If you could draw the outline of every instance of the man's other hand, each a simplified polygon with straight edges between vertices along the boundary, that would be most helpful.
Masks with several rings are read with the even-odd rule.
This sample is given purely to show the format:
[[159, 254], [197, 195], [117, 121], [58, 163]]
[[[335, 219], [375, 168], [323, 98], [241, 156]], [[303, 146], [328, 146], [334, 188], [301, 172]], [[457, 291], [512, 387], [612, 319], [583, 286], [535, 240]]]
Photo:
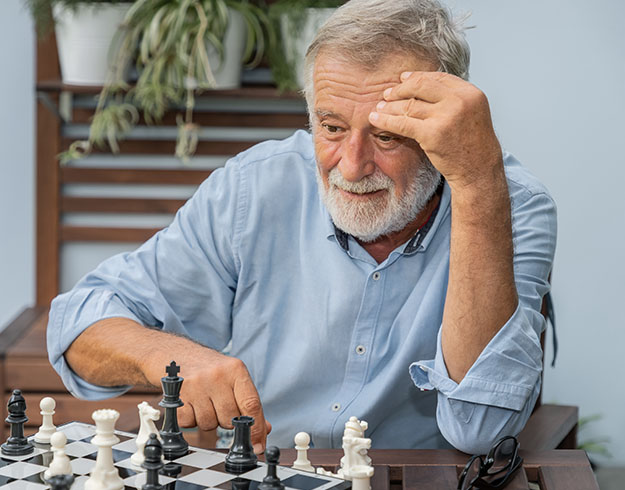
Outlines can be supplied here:
[[453, 189], [491, 183], [494, 174], [500, 176], [502, 168], [502, 152], [493, 128], [488, 101], [483, 92], [470, 83], [448, 73], [436, 72], [403, 72], [400, 78], [401, 83], [384, 91], [384, 98], [370, 115], [370, 123], [379, 128], [416, 140], [434, 165], [442, 174]]

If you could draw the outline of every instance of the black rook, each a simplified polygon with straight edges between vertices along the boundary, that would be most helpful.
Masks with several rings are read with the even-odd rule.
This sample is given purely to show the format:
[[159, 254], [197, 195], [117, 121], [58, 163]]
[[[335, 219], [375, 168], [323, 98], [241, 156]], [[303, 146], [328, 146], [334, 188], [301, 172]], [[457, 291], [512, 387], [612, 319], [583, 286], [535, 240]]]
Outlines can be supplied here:
[[234, 427], [234, 436], [232, 445], [226, 457], [225, 466], [227, 472], [238, 474], [254, 469], [257, 465], [257, 457], [254, 453], [251, 441], [251, 427], [254, 423], [254, 418], [249, 416], [240, 416], [232, 418], [232, 423]]

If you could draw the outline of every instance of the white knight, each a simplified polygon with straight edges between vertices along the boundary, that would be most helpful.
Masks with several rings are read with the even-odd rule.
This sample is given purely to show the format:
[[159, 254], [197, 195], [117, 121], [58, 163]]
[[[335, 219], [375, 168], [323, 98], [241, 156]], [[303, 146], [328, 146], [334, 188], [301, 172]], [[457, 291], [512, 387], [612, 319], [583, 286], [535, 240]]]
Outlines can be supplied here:
[[131, 463], [140, 468], [145, 459], [144, 449], [151, 433], [155, 433], [162, 444], [162, 440], [154, 422], [160, 418], [160, 412], [156, 409], [152, 407], [145, 401], [144, 401], [138, 405], [140, 421], [140, 427], [136, 441], [137, 450], [131, 457]]
[[356, 490], [370, 490], [370, 479], [373, 475], [374, 469], [371, 465], [371, 460], [367, 453], [371, 446], [371, 439], [363, 436], [368, 427], [367, 422], [358, 420], [357, 418], [352, 416], [346, 423], [342, 443], [344, 454], [340, 461], [340, 468], [336, 474], [326, 471], [321, 468], [316, 469], [318, 473], [333, 476], [337, 476], [344, 479], [353, 481], [353, 488]]

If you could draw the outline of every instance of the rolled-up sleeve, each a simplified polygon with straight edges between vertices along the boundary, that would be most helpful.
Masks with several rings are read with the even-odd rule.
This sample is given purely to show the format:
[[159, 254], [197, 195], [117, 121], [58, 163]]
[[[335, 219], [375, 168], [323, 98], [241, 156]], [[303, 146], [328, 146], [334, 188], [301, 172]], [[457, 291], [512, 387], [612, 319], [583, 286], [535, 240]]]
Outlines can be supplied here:
[[510, 184], [511, 192], [515, 279], [519, 301], [516, 310], [487, 345], [460, 383], [453, 381], [447, 373], [441, 345], [441, 333], [439, 329], [435, 359], [417, 361], [410, 366], [409, 371], [415, 385], [422, 390], [438, 390], [437, 422], [442, 435], [456, 448], [468, 453], [485, 453], [499, 436], [520, 433], [530, 415], [540, 391], [542, 364], [542, 352], [540, 337], [545, 325], [545, 320], [540, 311], [543, 297], [549, 290], [548, 279], [555, 251], [556, 235], [556, 209], [553, 200], [544, 192], [536, 193], [514, 183]]
[[118, 317], [127, 318], [144, 325], [188, 336], [209, 347], [221, 349], [227, 344], [231, 335], [231, 313], [237, 274], [236, 235], [240, 225], [237, 216], [244, 203], [237, 194], [238, 174], [236, 167], [231, 161], [225, 168], [216, 171], [203, 183], [195, 194], [178, 212], [171, 225], [159, 232], [135, 251], [117, 255], [107, 260], [80, 280], [72, 290], [59, 296], [52, 302], [48, 324], [47, 337], [49, 360], [71, 393], [77, 397], [96, 400], [118, 395], [128, 390], [128, 386], [109, 387], [95, 386], [78, 377], [66, 362], [64, 354], [74, 340], [88, 327], [100, 320]]

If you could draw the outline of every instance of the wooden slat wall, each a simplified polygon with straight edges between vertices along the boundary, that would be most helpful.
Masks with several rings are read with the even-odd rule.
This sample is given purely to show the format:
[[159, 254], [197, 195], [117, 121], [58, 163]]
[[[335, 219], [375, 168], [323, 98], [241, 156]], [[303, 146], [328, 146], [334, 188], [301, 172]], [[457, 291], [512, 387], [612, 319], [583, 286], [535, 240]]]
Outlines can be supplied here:
[[[36, 133], [37, 137], [36, 160], [36, 190], [37, 194], [36, 213], [36, 305], [47, 306], [57, 292], [59, 280], [59, 228], [58, 192], [60, 187], [59, 178], [59, 168], [55, 157], [60, 151], [60, 120], [38, 99], [36, 111]], [[36, 75], [37, 83], [47, 79], [60, 79], [60, 73], [55, 36], [51, 33], [48, 38], [39, 40], [37, 44], [37, 66]], [[58, 102], [58, 94], [51, 94], [52, 102]]]
[[[57, 402], [56, 424], [72, 420], [89, 421], [92, 410], [104, 406], [118, 409], [129, 426], [136, 423], [136, 403], [155, 393], [140, 389], [105, 403], [76, 400], [69, 394], [48, 362], [45, 341], [47, 308], [60, 289], [62, 247], [73, 242], [104, 243], [142, 243], [160, 229], [153, 224], [174, 213], [186, 202], [184, 198], [167, 194], [160, 198], [158, 190], [164, 187], [189, 188], [188, 193], [209, 176], [214, 166], [204, 163], [186, 165], [174, 159], [177, 108], [167, 112], [159, 127], [149, 127], [141, 120], [138, 134], [121, 143], [121, 153], [112, 159], [105, 150], [97, 149], [95, 158], [112, 163], [95, 165], [88, 160], [60, 167], [56, 155], [68, 148], [76, 134], [86, 134], [94, 109], [94, 97], [99, 89], [91, 87], [69, 87], [60, 83], [60, 71], [54, 33], [37, 45], [37, 215], [36, 308], [28, 309], [1, 335], [4, 345], [0, 346], [0, 398], [5, 402], [14, 388], [21, 388], [29, 405], [30, 430], [39, 424], [38, 403], [43, 396], [53, 396]], [[208, 161], [222, 161], [266, 138], [266, 134], [287, 134], [292, 130], [306, 127], [308, 122], [302, 98], [296, 94], [278, 94], [275, 88], [257, 86], [225, 91], [210, 91], [196, 98], [198, 109], [194, 116], [196, 122], [208, 132], [201, 133], [196, 154]], [[156, 195], [144, 198], [145, 192], [134, 196], [131, 189], [148, 189], [157, 188]], [[158, 156], [158, 164], [146, 167], [145, 158], [138, 164], [139, 156]], [[214, 435], [197, 435], [198, 442], [214, 441]], [[109, 217], [129, 217], [118, 224]], [[62, 121], [59, 115], [70, 113], [70, 121]], [[145, 215], [145, 226], [136, 221]], [[64, 104], [69, 100], [72, 104], [68, 111]], [[6, 429], [3, 424], [0, 430], [1, 437]], [[121, 191], [106, 194], [111, 189]]]

